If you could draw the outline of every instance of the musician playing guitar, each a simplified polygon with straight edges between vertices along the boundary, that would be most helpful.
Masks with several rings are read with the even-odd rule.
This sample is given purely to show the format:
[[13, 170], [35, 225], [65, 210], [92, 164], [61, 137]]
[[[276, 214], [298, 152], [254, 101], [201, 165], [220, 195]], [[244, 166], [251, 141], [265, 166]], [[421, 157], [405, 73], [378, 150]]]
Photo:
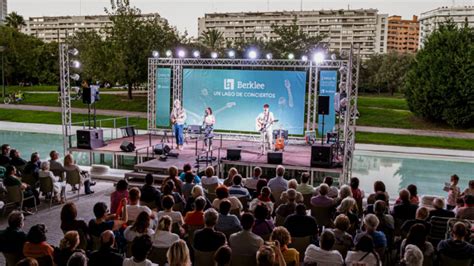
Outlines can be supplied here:
[[176, 138], [176, 142], [179, 150], [183, 150], [184, 134], [184, 124], [186, 120], [186, 113], [185, 109], [181, 106], [181, 103], [177, 98], [174, 102], [174, 104], [173, 109], [170, 116], [171, 123], [173, 124], [173, 130]]
[[264, 142], [264, 147], [268, 145], [269, 149], [270, 147], [271, 149], [273, 140], [272, 129], [272, 125], [275, 121], [273, 113], [269, 111], [269, 106], [268, 104], [264, 104], [263, 108], [263, 112], [258, 115], [256, 119], [256, 126], [257, 130], [261, 133], [262, 140], [266, 140]]

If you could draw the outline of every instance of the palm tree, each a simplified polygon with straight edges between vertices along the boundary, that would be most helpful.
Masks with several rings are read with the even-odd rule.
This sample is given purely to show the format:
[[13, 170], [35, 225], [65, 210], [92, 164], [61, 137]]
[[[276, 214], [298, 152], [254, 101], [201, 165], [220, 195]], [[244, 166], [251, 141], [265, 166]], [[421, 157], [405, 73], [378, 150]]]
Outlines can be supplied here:
[[16, 12], [12, 12], [8, 14], [6, 18], [6, 25], [15, 29], [18, 31], [24, 26], [26, 26], [26, 24], [24, 18]]
[[223, 33], [216, 29], [209, 29], [202, 33], [202, 34], [199, 38], [200, 42], [204, 45], [210, 49], [214, 51], [222, 47], [223, 41], [224, 41], [223, 34]]

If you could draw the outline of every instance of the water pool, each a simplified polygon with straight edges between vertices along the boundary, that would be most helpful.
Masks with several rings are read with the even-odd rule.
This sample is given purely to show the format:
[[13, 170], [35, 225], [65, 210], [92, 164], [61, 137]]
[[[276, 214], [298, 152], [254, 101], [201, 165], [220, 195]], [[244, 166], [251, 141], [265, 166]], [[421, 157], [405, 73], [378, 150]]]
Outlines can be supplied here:
[[[466, 159], [461, 159], [445, 157], [407, 154], [363, 151], [357, 150], [353, 162], [353, 176], [359, 177], [361, 184], [361, 188], [368, 192], [372, 192], [372, 185], [375, 180], [381, 180], [386, 184], [387, 190], [392, 197], [396, 197], [400, 189], [405, 187], [410, 184], [416, 184], [420, 195], [424, 194], [446, 196], [446, 192], [443, 191], [443, 183], [449, 181], [449, 176], [455, 173], [461, 177], [460, 186], [463, 191], [466, 187], [469, 180], [474, 178], [474, 161]], [[0, 131], [0, 144], [7, 143], [21, 151], [23, 158], [27, 159], [32, 152], [38, 151], [43, 159], [49, 157], [49, 152], [54, 149], [62, 153], [62, 136], [55, 134], [33, 133], [5, 131]], [[87, 153], [79, 154], [75, 153], [75, 157], [79, 164], [88, 164], [89, 160]]]

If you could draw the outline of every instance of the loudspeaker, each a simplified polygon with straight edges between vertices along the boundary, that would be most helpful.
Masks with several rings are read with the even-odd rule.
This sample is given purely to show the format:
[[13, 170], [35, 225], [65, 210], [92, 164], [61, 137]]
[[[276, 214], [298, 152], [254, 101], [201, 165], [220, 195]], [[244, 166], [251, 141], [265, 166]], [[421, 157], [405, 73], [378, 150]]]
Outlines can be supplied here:
[[311, 152], [311, 161], [310, 163], [311, 167], [323, 167], [327, 168], [332, 166], [332, 159], [333, 145], [331, 144], [321, 144], [320, 143], [312, 145]]
[[154, 147], [154, 153], [158, 155], [164, 155], [168, 154], [171, 150], [171, 148], [167, 145], [162, 143], [160, 144], [156, 144]]
[[240, 160], [241, 158], [241, 150], [239, 149], [227, 149], [227, 155], [226, 159], [229, 160]]
[[82, 88], [82, 99], [84, 104], [91, 104], [99, 100], [99, 86], [95, 85], [90, 85], [90, 86]]
[[283, 153], [279, 152], [268, 152], [267, 155], [267, 160], [268, 164], [282, 164], [283, 162]]
[[125, 152], [130, 152], [134, 151], [136, 147], [135, 146], [132, 142], [125, 141], [123, 142], [122, 143], [120, 147], [121, 150]]
[[77, 130], [77, 146], [78, 148], [87, 149], [92, 149], [99, 148], [105, 146], [105, 144], [103, 138], [103, 130], [101, 129], [87, 129], [83, 130]]
[[321, 115], [328, 115], [329, 113], [329, 108], [330, 104], [329, 103], [330, 97], [328, 96], [319, 96], [318, 99], [318, 114]]

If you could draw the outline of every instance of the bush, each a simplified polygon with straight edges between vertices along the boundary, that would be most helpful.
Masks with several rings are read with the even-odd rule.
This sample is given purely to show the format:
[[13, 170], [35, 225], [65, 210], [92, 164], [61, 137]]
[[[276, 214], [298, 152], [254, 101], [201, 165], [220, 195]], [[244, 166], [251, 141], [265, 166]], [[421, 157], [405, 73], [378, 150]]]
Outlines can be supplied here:
[[408, 72], [405, 81], [405, 95], [410, 110], [418, 116], [431, 121], [446, 123], [453, 127], [472, 127], [474, 122], [474, 30], [466, 26], [459, 28], [452, 22], [447, 22], [429, 36], [423, 48], [417, 54], [414, 62]]

